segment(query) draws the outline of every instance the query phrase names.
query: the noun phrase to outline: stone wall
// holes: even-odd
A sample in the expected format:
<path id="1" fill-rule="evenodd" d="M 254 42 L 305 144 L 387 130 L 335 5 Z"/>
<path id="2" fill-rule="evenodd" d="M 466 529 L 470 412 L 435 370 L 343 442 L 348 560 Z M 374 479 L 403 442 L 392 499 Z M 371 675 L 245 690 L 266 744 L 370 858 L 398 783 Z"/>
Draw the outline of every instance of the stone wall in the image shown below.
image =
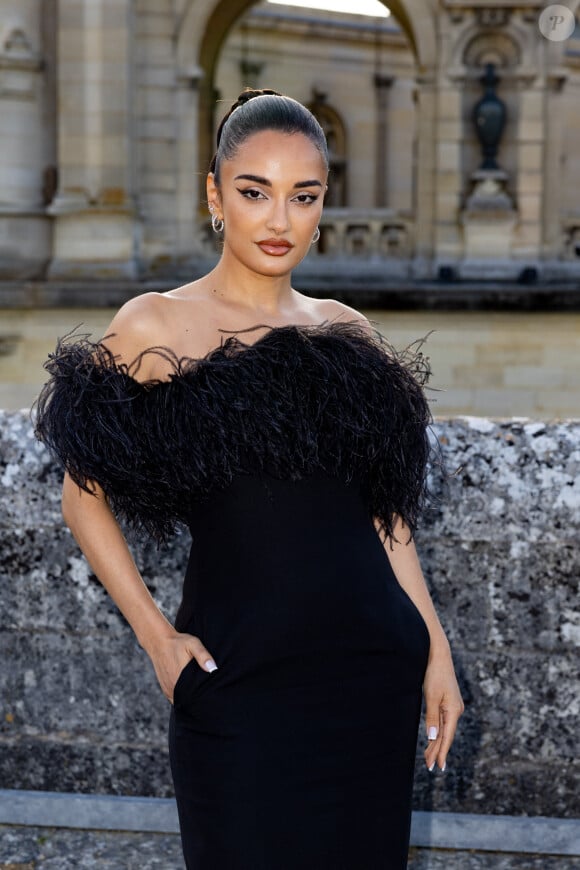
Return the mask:
<path id="1" fill-rule="evenodd" d="M 426 515 L 417 542 L 423 567 L 451 641 L 467 707 L 445 774 L 429 775 L 420 762 L 417 766 L 415 805 L 417 809 L 572 817 L 577 773 L 576 730 L 578 718 L 577 657 L 580 629 L 574 615 L 580 572 L 580 424 L 464 418 L 435 423 L 448 469 L 455 472 L 444 487 L 435 468 L 432 482 L 438 501 Z M 90 571 L 60 517 L 60 474 L 33 438 L 27 412 L 1 413 L 0 418 L 0 493 L 2 497 L 0 575 L 0 783 L 6 788 L 169 796 L 172 792 L 166 745 L 166 729 L 169 707 L 156 685 L 152 667 L 108 597 Z M 171 617 L 177 605 L 188 545 L 185 534 L 160 551 L 144 541 L 135 545 L 136 558 L 156 599 Z"/>

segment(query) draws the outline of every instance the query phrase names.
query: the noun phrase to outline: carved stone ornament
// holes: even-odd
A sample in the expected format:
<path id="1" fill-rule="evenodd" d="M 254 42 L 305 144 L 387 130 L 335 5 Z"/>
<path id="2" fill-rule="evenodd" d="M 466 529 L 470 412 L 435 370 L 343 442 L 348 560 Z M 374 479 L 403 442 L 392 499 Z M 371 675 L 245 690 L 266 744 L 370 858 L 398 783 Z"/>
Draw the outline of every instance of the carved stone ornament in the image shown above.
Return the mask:
<path id="1" fill-rule="evenodd" d="M 20 28 L 16 28 L 9 32 L 0 45 L 0 69 L 8 69 L 37 71 L 42 68 L 42 61 L 40 57 L 34 50 L 31 42 L 24 31 Z"/>
<path id="2" fill-rule="evenodd" d="M 22 100 L 33 100 L 36 95 L 36 74 L 43 68 L 42 60 L 34 51 L 30 40 L 22 28 L 14 28 L 6 36 L 0 46 L 0 98 Z"/>
<path id="3" fill-rule="evenodd" d="M 502 27 L 508 24 L 512 11 L 504 7 L 485 7 L 476 10 L 476 20 L 478 25 L 482 27 Z"/>
<path id="4" fill-rule="evenodd" d="M 499 170 L 496 160 L 498 148 L 506 121 L 506 106 L 496 93 L 496 89 L 499 79 L 495 72 L 494 63 L 488 63 L 480 80 L 485 89 L 484 95 L 476 104 L 473 111 L 473 119 L 476 132 L 482 148 L 482 163 L 479 169 L 488 170 Z"/>
<path id="5" fill-rule="evenodd" d="M 521 60 L 521 52 L 520 47 L 511 35 L 498 31 L 489 31 L 478 34 L 471 39 L 465 48 L 463 60 L 466 67 L 479 69 L 490 62 L 503 69 L 519 67 Z"/>
<path id="6" fill-rule="evenodd" d="M 6 56 L 17 58 L 31 58 L 35 57 L 31 42 L 22 28 L 14 28 L 8 35 L 4 41 L 2 47 L 2 54 Z"/>

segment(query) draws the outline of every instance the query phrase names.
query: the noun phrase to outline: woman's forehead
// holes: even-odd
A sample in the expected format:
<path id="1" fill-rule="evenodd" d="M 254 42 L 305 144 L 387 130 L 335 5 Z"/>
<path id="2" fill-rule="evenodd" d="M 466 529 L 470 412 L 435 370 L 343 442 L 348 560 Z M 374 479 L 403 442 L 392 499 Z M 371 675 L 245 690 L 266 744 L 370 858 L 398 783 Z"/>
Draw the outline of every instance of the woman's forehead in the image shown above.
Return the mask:
<path id="1" fill-rule="evenodd" d="M 326 171 L 323 156 L 312 140 L 302 133 L 285 133 L 274 130 L 267 130 L 254 133 L 240 144 L 231 158 L 225 160 L 223 166 L 229 164 L 238 168 L 243 164 L 245 171 L 255 174 L 264 174 L 260 167 L 284 168 L 291 169 L 292 167 L 309 165 L 320 174 L 324 175 Z"/>
<path id="2" fill-rule="evenodd" d="M 316 145 L 308 136 L 301 132 L 295 132 L 289 133 L 276 130 L 267 130 L 258 131 L 250 135 L 238 146 L 237 153 L 244 151 L 254 151 L 260 149 L 269 150 L 273 147 L 283 152 L 293 153 L 296 149 L 300 149 L 301 153 L 310 151 L 315 155 L 320 153 Z"/>

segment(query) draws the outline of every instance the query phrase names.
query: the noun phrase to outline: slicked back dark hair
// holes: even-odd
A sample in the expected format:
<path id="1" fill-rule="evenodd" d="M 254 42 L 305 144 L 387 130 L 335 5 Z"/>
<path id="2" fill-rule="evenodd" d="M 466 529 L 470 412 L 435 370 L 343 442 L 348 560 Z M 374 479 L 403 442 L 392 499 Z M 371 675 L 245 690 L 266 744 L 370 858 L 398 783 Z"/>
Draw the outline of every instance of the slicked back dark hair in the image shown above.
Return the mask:
<path id="1" fill-rule="evenodd" d="M 320 153 L 328 170 L 328 152 L 326 138 L 323 130 L 316 118 L 304 105 L 294 99 L 269 89 L 256 90 L 247 88 L 240 95 L 220 124 L 217 134 L 217 150 L 211 162 L 209 171 L 214 174 L 215 182 L 219 186 L 221 160 L 233 158 L 241 145 L 251 136 L 262 131 L 273 130 L 288 134 L 301 133 L 311 140 Z"/>

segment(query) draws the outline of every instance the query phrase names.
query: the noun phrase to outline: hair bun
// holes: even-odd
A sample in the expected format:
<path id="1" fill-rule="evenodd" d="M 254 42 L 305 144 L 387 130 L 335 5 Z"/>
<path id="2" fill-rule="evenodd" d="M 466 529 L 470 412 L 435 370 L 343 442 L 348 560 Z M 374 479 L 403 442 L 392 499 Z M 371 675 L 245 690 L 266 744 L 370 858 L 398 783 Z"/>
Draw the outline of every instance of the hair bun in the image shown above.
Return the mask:
<path id="1" fill-rule="evenodd" d="M 247 87 L 238 97 L 236 102 L 232 106 L 230 112 L 246 103 L 250 100 L 258 96 L 269 95 L 282 96 L 281 94 L 271 89 L 254 89 Z"/>

